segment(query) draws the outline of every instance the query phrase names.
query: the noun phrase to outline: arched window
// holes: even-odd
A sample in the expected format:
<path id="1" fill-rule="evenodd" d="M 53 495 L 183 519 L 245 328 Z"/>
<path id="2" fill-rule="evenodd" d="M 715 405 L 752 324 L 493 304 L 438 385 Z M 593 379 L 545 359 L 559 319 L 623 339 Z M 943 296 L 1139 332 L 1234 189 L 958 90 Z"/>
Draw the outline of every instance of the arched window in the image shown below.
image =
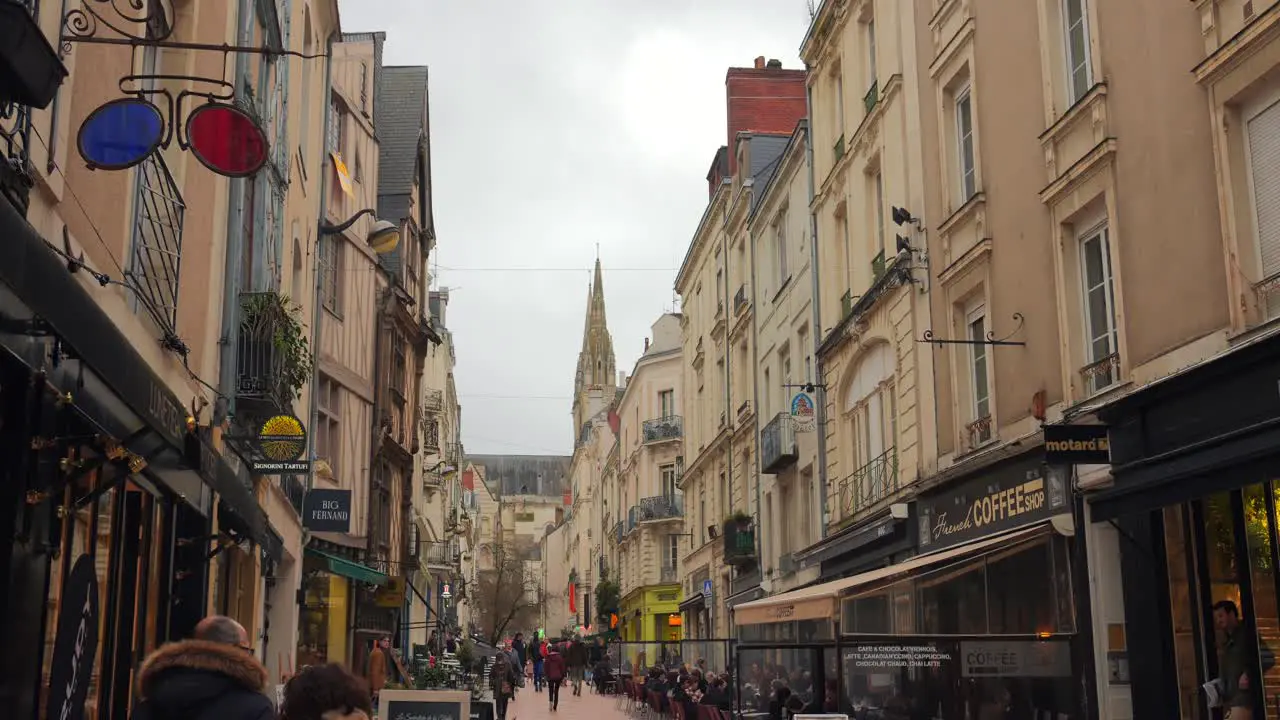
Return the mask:
<path id="1" fill-rule="evenodd" d="M 868 349 L 852 367 L 842 396 L 842 457 L 848 461 L 849 473 L 841 480 L 838 488 L 843 519 L 879 501 L 897 488 L 895 375 L 896 361 L 892 347 L 886 343 L 880 343 Z"/>

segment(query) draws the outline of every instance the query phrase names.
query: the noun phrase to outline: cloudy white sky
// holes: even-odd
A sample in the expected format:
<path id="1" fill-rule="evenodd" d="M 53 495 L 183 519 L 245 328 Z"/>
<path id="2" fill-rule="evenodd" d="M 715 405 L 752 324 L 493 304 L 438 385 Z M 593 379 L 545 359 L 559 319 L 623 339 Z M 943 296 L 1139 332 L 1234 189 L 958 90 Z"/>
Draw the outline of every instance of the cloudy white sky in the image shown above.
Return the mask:
<path id="1" fill-rule="evenodd" d="M 802 67 L 796 54 L 808 21 L 805 0 L 491 0 L 487 2 L 432 0 L 340 0 L 343 31 L 386 31 L 385 63 L 430 66 L 434 201 L 440 285 L 454 288 L 447 321 L 458 345 L 456 379 L 463 408 L 463 439 L 468 453 L 567 454 L 572 450 L 571 398 L 591 267 L 600 246 L 608 316 L 619 368 L 630 370 L 657 315 L 673 309 L 673 278 L 707 201 L 705 176 L 716 148 L 726 143 L 724 78 L 728 66 L 750 66 L 757 55 L 781 59 L 787 68 Z"/>

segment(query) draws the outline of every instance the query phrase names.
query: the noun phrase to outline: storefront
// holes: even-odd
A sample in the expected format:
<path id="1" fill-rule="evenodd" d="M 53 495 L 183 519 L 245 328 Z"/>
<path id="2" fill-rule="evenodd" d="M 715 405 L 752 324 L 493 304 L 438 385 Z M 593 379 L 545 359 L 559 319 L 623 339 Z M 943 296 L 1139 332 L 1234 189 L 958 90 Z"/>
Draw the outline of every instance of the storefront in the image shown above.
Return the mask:
<path id="1" fill-rule="evenodd" d="M 917 536 L 914 506 L 903 503 L 886 508 L 880 513 L 857 524 L 845 528 L 797 554 L 796 563 L 801 570 L 816 566 L 820 568 L 818 580 L 823 582 L 849 576 L 902 561 L 915 554 Z"/>
<path id="2" fill-rule="evenodd" d="M 1088 693 L 1081 688 L 1091 671 L 1087 632 L 1080 633 L 1074 595 L 1072 497 L 1065 477 L 1046 471 L 1039 447 L 916 500 L 920 554 L 909 560 L 738 606 L 733 617 L 739 629 L 738 664 L 744 706 L 768 702 L 760 691 L 780 675 L 806 700 L 828 712 L 853 714 L 860 709 L 942 719 L 1050 717 L 1063 720 L 1089 717 Z"/>
<path id="3" fill-rule="evenodd" d="M 364 639 L 355 634 L 355 602 L 360 593 L 388 584 L 388 576 L 341 554 L 350 550 L 314 539 L 304 553 L 302 588 L 302 606 L 299 613 L 297 664 L 299 668 L 335 662 L 354 667 L 368 652 L 357 652 L 357 643 Z"/>
<path id="4" fill-rule="evenodd" d="M 1109 426 L 1112 486 L 1088 495 L 1092 522 L 1118 528 L 1120 559 L 1112 584 L 1123 587 L 1123 621 L 1108 631 L 1121 642 L 1109 649 L 1112 681 L 1130 686 L 1134 719 L 1160 718 L 1207 719 L 1211 717 L 1201 685 L 1217 677 L 1221 635 L 1213 625 L 1212 605 L 1226 599 L 1238 606 L 1245 627 L 1272 653 L 1280 651 L 1279 586 L 1276 569 L 1280 564 L 1280 391 L 1280 334 L 1246 344 L 1217 359 L 1152 384 L 1097 411 L 1099 418 Z M 1280 668 L 1272 666 L 1262 673 L 1261 690 L 1266 706 L 1256 709 L 1253 718 L 1280 718 Z M 1260 659 L 1254 670 L 1266 667 Z"/>
<path id="5" fill-rule="evenodd" d="M 89 717 L 123 716 L 131 704 L 133 671 L 147 651 L 168 640 L 187 636 L 207 609 L 210 549 L 215 538 L 279 554 L 254 495 L 252 479 L 241 465 L 234 467 L 195 429 L 185 404 L 152 369 L 92 297 L 81 280 L 8 202 L 0 200 L 0 373 L 0 442 L 5 460 L 0 471 L 0 631 L 7 652 L 0 654 L 0 702 L 9 718 L 34 718 L 55 679 L 89 677 L 81 687 Z M 77 674 L 55 662 L 55 648 L 76 645 L 58 632 L 59 619 L 75 617 L 62 598 L 64 585 L 79 594 L 89 587 L 100 597 L 90 626 L 97 624 L 96 656 L 78 658 Z"/>

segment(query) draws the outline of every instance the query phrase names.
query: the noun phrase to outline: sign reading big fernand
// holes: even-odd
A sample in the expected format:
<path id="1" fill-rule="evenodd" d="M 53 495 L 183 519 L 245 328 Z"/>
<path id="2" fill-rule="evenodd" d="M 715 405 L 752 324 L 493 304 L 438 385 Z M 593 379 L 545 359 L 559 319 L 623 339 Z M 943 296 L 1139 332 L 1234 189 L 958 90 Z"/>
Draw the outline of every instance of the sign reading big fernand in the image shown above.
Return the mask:
<path id="1" fill-rule="evenodd" d="M 921 552 L 931 552 L 1047 519 L 1069 509 L 1069 493 L 1062 476 L 1046 473 L 1040 457 L 1015 462 L 933 495 L 918 500 L 919 544 Z"/>

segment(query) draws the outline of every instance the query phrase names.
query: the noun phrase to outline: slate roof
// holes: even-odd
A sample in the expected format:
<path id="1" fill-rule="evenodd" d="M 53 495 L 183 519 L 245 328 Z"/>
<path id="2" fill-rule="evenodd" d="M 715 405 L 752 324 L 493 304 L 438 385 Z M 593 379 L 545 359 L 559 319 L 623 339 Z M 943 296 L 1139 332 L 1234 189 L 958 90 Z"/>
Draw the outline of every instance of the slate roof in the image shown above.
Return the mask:
<path id="1" fill-rule="evenodd" d="M 474 455 L 467 453 L 467 460 L 477 466 L 483 467 L 483 478 L 492 493 L 497 496 L 512 495 L 539 495 L 549 497 L 561 497 L 568 485 L 568 478 L 571 456 L 549 455 Z"/>
<path id="2" fill-rule="evenodd" d="M 749 164 L 750 175 L 753 179 L 753 190 L 750 209 L 753 211 L 764 195 L 763 191 L 780 166 L 782 158 L 790 142 L 791 135 L 753 134 L 750 141 Z"/>
<path id="3" fill-rule="evenodd" d="M 428 140 L 428 68 L 423 66 L 382 67 L 377 80 L 377 113 L 375 117 L 375 126 L 379 142 L 378 217 L 395 222 L 408 217 L 415 172 L 418 166 L 419 150 Z M 400 249 L 379 257 L 382 264 L 390 272 L 398 272 L 400 265 Z M 429 194 L 429 187 L 423 189 Z"/>

